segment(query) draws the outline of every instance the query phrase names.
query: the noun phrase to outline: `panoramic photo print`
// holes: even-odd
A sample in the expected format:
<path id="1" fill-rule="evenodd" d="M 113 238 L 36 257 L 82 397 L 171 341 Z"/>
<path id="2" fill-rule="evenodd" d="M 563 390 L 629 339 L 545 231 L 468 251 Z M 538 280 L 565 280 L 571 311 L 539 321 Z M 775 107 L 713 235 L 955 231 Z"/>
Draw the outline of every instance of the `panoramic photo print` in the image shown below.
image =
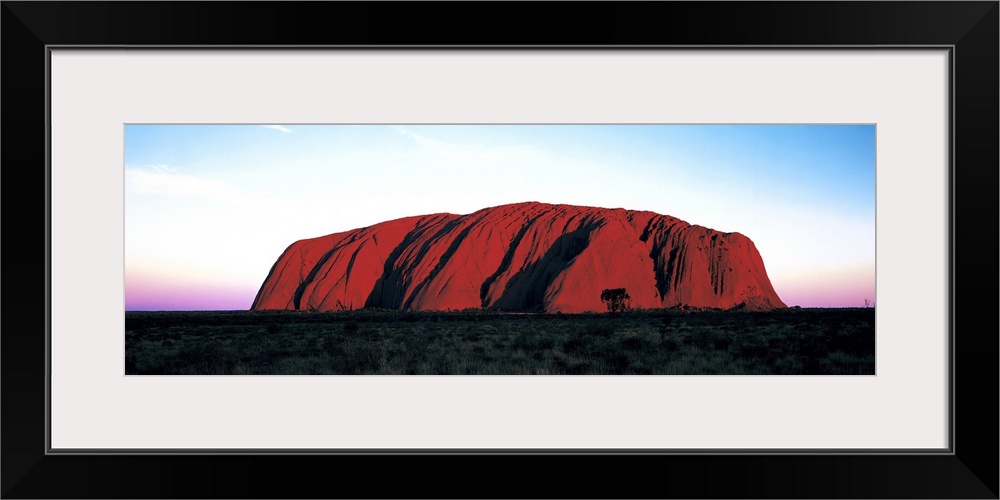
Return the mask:
<path id="1" fill-rule="evenodd" d="M 125 375 L 875 375 L 875 125 L 153 125 L 125 125 L 125 360 Z"/>

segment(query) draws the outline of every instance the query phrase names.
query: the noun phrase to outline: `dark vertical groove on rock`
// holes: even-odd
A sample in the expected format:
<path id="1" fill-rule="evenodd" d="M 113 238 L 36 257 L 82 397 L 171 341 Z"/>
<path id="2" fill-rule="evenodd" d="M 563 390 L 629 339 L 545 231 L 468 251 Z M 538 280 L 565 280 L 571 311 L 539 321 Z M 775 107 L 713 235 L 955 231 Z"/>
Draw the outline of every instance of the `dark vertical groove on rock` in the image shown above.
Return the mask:
<path id="1" fill-rule="evenodd" d="M 413 301 L 426 286 L 438 275 L 445 264 L 451 257 L 466 238 L 474 226 L 470 223 L 453 239 L 448 248 L 439 258 L 438 262 L 425 279 L 418 283 L 403 306 L 404 309 L 408 309 Z M 447 233 L 450 233 L 450 229 L 458 226 L 462 222 L 462 219 L 456 219 L 453 224 L 449 222 L 450 227 Z M 425 245 L 424 251 L 421 255 L 422 258 L 426 253 L 427 248 Z"/>
<path id="2" fill-rule="evenodd" d="M 376 280 L 375 286 L 365 302 L 365 307 L 399 308 L 402 303 L 402 276 L 398 271 L 396 263 L 404 251 L 421 238 L 431 225 L 422 225 L 418 224 L 414 229 L 407 233 L 400 244 L 391 251 L 384 264 L 382 276 Z M 390 298 L 385 295 L 391 293 Z"/>
<path id="3" fill-rule="evenodd" d="M 480 289 L 480 300 L 484 308 L 489 306 L 486 297 L 489 292 L 492 285 L 498 277 L 509 270 L 515 252 L 524 236 L 537 217 L 530 219 L 522 225 L 515 236 L 511 241 L 498 269 L 484 281 Z"/>
<path id="4" fill-rule="evenodd" d="M 336 246 L 325 253 L 313 267 L 307 276 L 298 286 L 293 297 L 293 305 L 296 310 L 301 310 L 301 299 L 305 289 L 314 279 L 322 267 L 329 259 L 340 247 Z"/>

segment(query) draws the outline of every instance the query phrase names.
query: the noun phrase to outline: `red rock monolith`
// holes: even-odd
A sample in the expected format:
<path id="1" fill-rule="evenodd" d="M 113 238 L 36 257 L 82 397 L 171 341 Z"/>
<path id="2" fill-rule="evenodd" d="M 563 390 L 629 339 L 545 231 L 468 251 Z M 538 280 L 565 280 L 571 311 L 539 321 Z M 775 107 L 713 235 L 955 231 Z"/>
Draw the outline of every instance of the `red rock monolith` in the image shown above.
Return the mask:
<path id="1" fill-rule="evenodd" d="M 740 233 L 724 233 L 651 212 L 529 202 L 487 208 L 467 215 L 437 214 L 397 219 L 354 230 L 298 241 L 289 246 L 273 265 L 252 306 L 252 310 L 290 310 L 335 311 L 375 307 L 419 311 L 483 308 L 527 312 L 567 313 L 607 311 L 600 295 L 603 289 L 626 288 L 632 307 L 641 309 L 671 307 L 767 310 L 786 307 L 772 288 L 762 258 L 751 240 Z"/>

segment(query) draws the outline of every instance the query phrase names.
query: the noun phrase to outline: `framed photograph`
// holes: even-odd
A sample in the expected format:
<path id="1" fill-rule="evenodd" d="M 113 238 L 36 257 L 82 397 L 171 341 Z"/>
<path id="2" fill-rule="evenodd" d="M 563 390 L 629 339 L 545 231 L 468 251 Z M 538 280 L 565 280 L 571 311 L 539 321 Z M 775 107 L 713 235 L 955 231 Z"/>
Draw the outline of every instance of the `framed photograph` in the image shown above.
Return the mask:
<path id="1" fill-rule="evenodd" d="M 490 6 L 456 5 L 3 2 L 6 196 L 9 272 L 33 268 L 26 290 L 5 297 L 3 497 L 363 497 L 472 496 L 997 498 L 997 325 L 995 301 L 998 153 L 998 3 L 654 3 L 573 7 L 581 17 L 610 27 L 605 34 L 537 16 L 526 26 L 520 6 L 490 17 L 524 27 L 521 39 L 496 26 L 456 27 L 440 16 L 473 16 Z M 396 478 L 380 485 L 354 479 L 375 466 Z M 441 476 L 441 469 L 479 484 L 472 491 Z M 338 471 L 336 482 L 303 473 L 314 468 Z M 690 19 L 714 20 L 694 31 Z"/>
<path id="2" fill-rule="evenodd" d="M 130 124 L 124 126 L 125 375 L 876 375 L 876 124 L 461 124 Z M 518 73 L 521 69 L 499 66 L 548 59 L 555 65 L 566 55 L 531 55 L 513 61 L 512 53 L 475 56 L 495 72 Z M 455 54 L 410 51 L 403 57 L 424 66 L 470 65 Z M 688 58 L 650 54 L 628 72 L 683 66 Z M 579 51 L 573 56 L 590 68 L 614 60 Z M 944 190 L 931 186 L 922 206 L 944 205 Z M 322 54 L 308 66 L 343 67 L 348 61 Z M 385 69 L 399 65 L 386 51 L 372 60 Z M 935 92 L 942 101 L 947 96 L 938 78 Z M 846 73 L 821 60 L 828 74 Z M 759 53 L 760 65 L 778 61 Z M 944 255 L 922 257 L 944 263 Z M 938 158 L 947 146 L 939 140 Z"/>

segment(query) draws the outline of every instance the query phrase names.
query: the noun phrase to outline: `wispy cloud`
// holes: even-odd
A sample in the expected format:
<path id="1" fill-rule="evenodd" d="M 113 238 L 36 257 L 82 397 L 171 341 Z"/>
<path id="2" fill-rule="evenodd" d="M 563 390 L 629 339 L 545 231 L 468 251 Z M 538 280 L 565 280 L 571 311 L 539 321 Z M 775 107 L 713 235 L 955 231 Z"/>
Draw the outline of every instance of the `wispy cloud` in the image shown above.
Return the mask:
<path id="1" fill-rule="evenodd" d="M 147 166 L 125 166 L 125 181 L 126 193 L 133 194 L 146 194 L 175 197 L 196 198 L 207 198 L 228 201 L 237 201 L 246 200 L 250 195 L 223 181 L 195 176 L 178 172 L 166 164 Z"/>
<path id="2" fill-rule="evenodd" d="M 281 125 L 261 125 L 262 127 L 270 129 L 279 131 L 285 133 L 291 133 L 294 131 L 293 130 Z"/>
<path id="3" fill-rule="evenodd" d="M 466 144 L 444 141 L 427 137 L 402 126 L 391 127 L 398 133 L 414 141 L 419 146 L 444 157 L 460 159 L 492 160 L 518 158 L 523 158 L 527 155 L 531 155 L 543 153 L 537 146 L 529 145 L 505 146 L 486 146 L 478 144 Z"/>

